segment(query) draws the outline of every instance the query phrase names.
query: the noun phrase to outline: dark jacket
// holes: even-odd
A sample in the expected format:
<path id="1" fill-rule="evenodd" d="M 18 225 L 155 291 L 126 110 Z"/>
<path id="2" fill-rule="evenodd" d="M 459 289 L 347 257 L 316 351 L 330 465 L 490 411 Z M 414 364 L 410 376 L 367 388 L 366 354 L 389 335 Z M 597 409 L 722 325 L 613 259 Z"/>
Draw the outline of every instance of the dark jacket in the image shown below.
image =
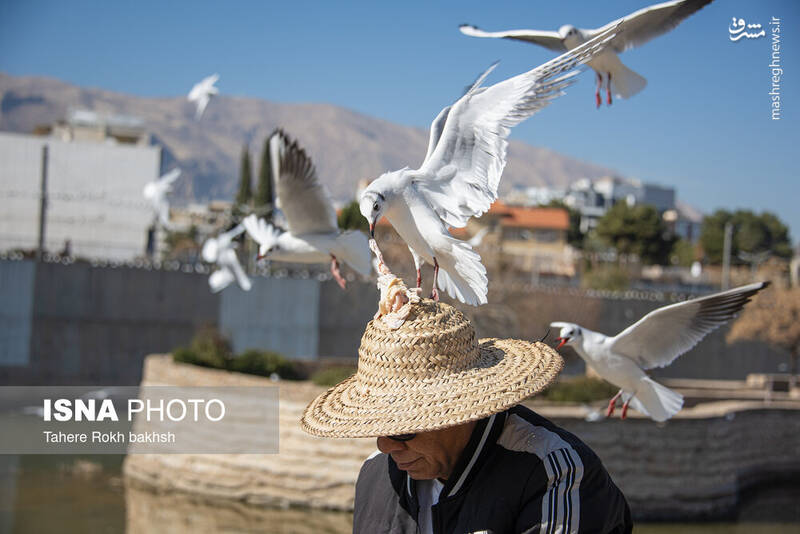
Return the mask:
<path id="1" fill-rule="evenodd" d="M 438 503 L 432 507 L 434 532 L 439 534 L 487 532 L 495 534 L 512 533 L 629 533 L 633 530 L 628 504 L 593 451 L 575 436 L 528 409 L 518 405 L 504 412 L 479 421 L 452 474 L 442 489 Z M 388 454 L 376 454 L 366 461 L 359 474 L 355 495 L 354 534 L 417 533 L 418 505 L 415 481 L 398 468 Z"/>

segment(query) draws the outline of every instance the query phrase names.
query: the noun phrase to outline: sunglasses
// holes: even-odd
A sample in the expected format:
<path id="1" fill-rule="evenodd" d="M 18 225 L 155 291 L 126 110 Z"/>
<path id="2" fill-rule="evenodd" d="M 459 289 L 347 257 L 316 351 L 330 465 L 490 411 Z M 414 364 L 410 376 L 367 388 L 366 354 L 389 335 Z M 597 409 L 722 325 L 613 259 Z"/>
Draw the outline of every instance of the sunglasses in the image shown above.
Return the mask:
<path id="1" fill-rule="evenodd" d="M 390 439 L 394 441 L 402 442 L 406 442 L 412 440 L 416 437 L 417 433 L 407 433 L 409 434 L 404 434 L 392 436 L 387 436 L 389 440 Z"/>

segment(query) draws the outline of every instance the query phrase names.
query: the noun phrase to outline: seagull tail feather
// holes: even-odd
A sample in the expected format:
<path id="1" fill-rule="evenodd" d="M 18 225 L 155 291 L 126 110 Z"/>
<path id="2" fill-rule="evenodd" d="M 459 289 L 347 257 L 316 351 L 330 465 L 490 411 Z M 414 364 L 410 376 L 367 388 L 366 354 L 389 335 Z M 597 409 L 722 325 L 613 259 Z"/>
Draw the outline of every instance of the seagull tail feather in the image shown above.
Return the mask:
<path id="1" fill-rule="evenodd" d="M 629 98 L 644 89 L 647 84 L 647 80 L 637 73 L 620 63 L 617 69 L 612 72 L 611 83 L 613 92 L 617 98 Z"/>
<path id="2" fill-rule="evenodd" d="M 342 232 L 336 239 L 336 247 L 339 252 L 334 252 L 339 259 L 345 262 L 356 271 L 363 276 L 369 276 L 372 270 L 371 255 L 367 238 L 361 231 L 354 230 Z"/>
<path id="3" fill-rule="evenodd" d="M 466 304 L 477 306 L 487 303 L 488 281 L 485 268 L 481 262 L 480 256 L 466 243 L 453 238 L 451 255 L 445 256 L 436 256 L 440 266 L 438 278 L 438 286 L 450 296 Z"/>
<path id="4" fill-rule="evenodd" d="M 640 412 L 651 417 L 654 421 L 663 422 L 670 418 L 680 411 L 683 405 L 683 396 L 676 392 L 656 382 L 649 377 L 645 377 L 640 381 L 636 396 L 630 401 L 630 406 Z"/>

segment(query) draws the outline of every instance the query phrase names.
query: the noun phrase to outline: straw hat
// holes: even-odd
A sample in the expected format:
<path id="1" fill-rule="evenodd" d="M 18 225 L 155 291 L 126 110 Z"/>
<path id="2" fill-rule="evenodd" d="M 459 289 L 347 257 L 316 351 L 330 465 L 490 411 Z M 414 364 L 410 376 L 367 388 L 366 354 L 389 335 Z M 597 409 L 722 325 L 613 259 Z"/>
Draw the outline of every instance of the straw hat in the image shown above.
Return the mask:
<path id="1" fill-rule="evenodd" d="M 361 341 L 357 373 L 321 395 L 309 404 L 301 420 L 301 427 L 310 434 L 327 437 L 376 437 L 428 431 L 461 424 L 500 412 L 543 390 L 562 369 L 563 361 L 558 353 L 545 344 L 514 340 L 485 339 L 478 341 L 471 323 L 453 306 L 427 299 L 418 299 L 406 304 L 407 314 L 401 325 L 384 322 L 379 317 L 369 322 Z"/>

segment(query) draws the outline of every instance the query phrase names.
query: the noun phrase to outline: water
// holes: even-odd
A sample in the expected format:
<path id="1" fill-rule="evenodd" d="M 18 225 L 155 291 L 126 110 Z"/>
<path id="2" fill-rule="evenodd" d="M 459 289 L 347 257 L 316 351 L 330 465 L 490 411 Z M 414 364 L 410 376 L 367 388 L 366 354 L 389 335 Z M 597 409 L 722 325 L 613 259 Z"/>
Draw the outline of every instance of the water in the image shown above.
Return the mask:
<path id="1" fill-rule="evenodd" d="M 348 534 L 352 531 L 352 514 L 300 509 L 268 509 L 232 503 L 228 504 L 210 503 L 182 494 L 156 494 L 148 490 L 125 486 L 121 472 L 123 456 L 0 456 L 0 532 L 17 534 L 58 532 L 63 534 L 171 532 L 175 533 L 256 532 L 283 534 L 310 534 L 315 533 Z M 674 523 L 638 524 L 633 531 L 638 534 L 799 534 L 800 523 L 751 522 L 747 523 L 712 523 L 692 524 Z M 787 506 L 797 509 L 797 488 L 751 497 L 744 507 L 761 510 L 768 515 Z"/>

